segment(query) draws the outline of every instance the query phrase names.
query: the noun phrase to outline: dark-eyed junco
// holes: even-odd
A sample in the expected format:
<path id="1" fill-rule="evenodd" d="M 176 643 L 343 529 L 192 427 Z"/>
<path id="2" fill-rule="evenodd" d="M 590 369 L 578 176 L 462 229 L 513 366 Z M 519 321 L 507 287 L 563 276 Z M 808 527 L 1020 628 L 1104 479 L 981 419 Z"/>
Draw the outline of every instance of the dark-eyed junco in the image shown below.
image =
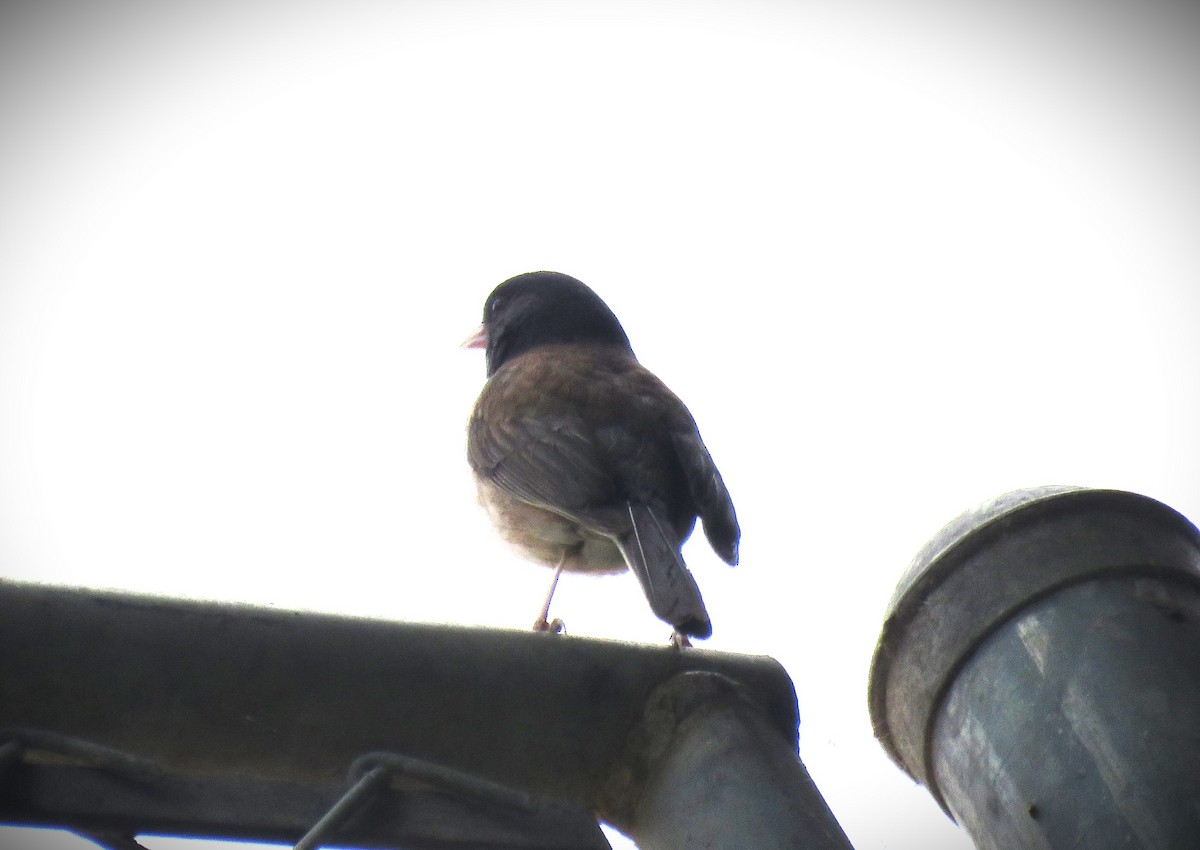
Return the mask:
<path id="1" fill-rule="evenodd" d="M 698 588 L 679 551 L 699 517 L 712 548 L 730 565 L 737 563 L 740 532 L 731 498 L 686 406 L 656 376 L 639 364 L 616 316 L 590 288 L 565 274 L 542 271 L 515 276 L 498 286 L 485 301 L 482 328 L 463 345 L 486 349 L 487 379 L 468 425 L 468 457 L 475 476 L 480 500 L 502 537 L 526 558 L 555 568 L 555 583 L 561 570 L 600 573 L 633 570 L 655 614 L 675 628 L 677 636 L 709 637 L 712 627 Z M 550 599 L 548 595 L 535 628 L 546 628 Z"/>

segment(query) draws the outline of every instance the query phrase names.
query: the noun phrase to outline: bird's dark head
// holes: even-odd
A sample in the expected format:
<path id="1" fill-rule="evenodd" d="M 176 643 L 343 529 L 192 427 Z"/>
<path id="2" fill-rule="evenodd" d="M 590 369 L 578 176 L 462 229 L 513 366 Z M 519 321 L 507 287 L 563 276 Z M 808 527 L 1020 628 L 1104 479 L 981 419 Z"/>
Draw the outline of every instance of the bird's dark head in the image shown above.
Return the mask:
<path id="1" fill-rule="evenodd" d="M 479 332 L 465 343 L 469 347 L 482 347 L 486 349 L 487 375 L 491 376 L 506 362 L 528 351 L 544 345 L 559 343 L 590 343 L 617 346 L 631 351 L 629 340 L 615 315 L 595 292 L 575 278 L 556 272 L 540 271 L 519 275 L 503 282 L 490 294 L 484 305 L 483 323 Z"/>

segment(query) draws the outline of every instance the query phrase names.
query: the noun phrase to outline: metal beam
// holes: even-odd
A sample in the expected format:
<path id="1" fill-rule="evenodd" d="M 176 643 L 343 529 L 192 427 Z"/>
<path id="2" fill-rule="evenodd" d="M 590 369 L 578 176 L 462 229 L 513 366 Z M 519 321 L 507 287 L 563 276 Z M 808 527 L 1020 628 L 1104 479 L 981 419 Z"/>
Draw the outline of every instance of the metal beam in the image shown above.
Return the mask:
<path id="1" fill-rule="evenodd" d="M 0 823 L 60 827 L 86 835 L 168 834 L 222 839 L 293 843 L 317 823 L 341 796 L 341 789 L 323 789 L 303 784 L 258 780 L 161 776 L 150 782 L 133 782 L 103 769 L 41 764 L 13 766 L 0 789 Z M 341 826 L 328 841 L 340 846 L 375 847 L 403 847 L 407 850 L 434 850 L 484 848 L 495 850 L 603 850 L 609 846 L 585 808 L 552 804 L 532 805 L 526 808 L 478 804 L 476 800 L 438 792 L 382 790 Z"/>
<path id="2" fill-rule="evenodd" d="M 257 782 L 308 793 L 310 801 L 333 800 L 346 789 L 347 771 L 356 758 L 374 750 L 403 753 L 527 793 L 539 801 L 561 801 L 619 823 L 622 814 L 605 809 L 611 801 L 642 791 L 625 761 L 630 736 L 641 723 L 650 694 L 680 673 L 702 671 L 733 681 L 754 703 L 758 723 L 794 761 L 798 718 L 791 680 L 776 661 L 766 658 L 520 632 L 389 622 L 6 582 L 0 584 L 0 728 L 17 727 L 92 742 L 158 765 L 171 781 Z M 396 784 L 397 791 L 428 791 L 427 783 L 408 779 Z M 275 840 L 295 840 L 288 828 L 271 834 Z M 66 760 L 76 766 L 90 763 L 79 754 Z"/>
<path id="3" fill-rule="evenodd" d="M 0 581 L 0 727 L 29 727 L 59 732 L 134 753 L 179 773 L 341 784 L 352 761 L 365 752 L 387 749 L 451 766 L 534 793 L 550 794 L 582 803 L 594 801 L 652 689 L 677 673 L 692 669 L 719 672 L 754 692 L 780 733 L 794 740 L 798 721 L 794 691 L 784 670 L 772 659 L 653 647 L 526 632 L 390 622 L 224 604 L 162 599 Z"/>

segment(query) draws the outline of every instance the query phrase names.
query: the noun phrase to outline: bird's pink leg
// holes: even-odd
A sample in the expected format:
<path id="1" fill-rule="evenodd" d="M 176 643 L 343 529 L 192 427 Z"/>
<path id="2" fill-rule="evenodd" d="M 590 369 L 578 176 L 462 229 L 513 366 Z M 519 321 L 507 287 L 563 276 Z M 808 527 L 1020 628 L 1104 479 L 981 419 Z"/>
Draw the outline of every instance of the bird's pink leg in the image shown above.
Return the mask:
<path id="1" fill-rule="evenodd" d="M 552 599 L 560 576 L 563 570 L 567 554 L 564 550 L 555 569 L 550 586 L 538 617 L 533 625 L 534 631 L 551 631 L 557 634 L 565 632 L 565 625 L 560 618 L 549 622 L 548 617 Z"/>
<path id="2" fill-rule="evenodd" d="M 675 629 L 672 634 L 670 640 L 671 645 L 677 649 L 690 648 L 692 644 L 688 636 L 678 629 Z"/>

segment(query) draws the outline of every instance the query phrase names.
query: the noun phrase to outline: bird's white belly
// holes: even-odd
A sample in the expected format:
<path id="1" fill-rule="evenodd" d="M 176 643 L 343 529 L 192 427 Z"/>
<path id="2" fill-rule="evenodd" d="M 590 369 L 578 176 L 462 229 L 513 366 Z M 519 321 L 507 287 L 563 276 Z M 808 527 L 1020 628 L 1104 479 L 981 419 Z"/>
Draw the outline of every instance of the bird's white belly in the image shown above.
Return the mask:
<path id="1" fill-rule="evenodd" d="M 489 482 L 478 480 L 477 485 L 478 500 L 503 539 L 524 558 L 554 568 L 566 554 L 564 570 L 595 573 L 615 573 L 625 570 L 627 566 L 612 538 L 591 531 L 552 511 L 522 502 Z"/>

